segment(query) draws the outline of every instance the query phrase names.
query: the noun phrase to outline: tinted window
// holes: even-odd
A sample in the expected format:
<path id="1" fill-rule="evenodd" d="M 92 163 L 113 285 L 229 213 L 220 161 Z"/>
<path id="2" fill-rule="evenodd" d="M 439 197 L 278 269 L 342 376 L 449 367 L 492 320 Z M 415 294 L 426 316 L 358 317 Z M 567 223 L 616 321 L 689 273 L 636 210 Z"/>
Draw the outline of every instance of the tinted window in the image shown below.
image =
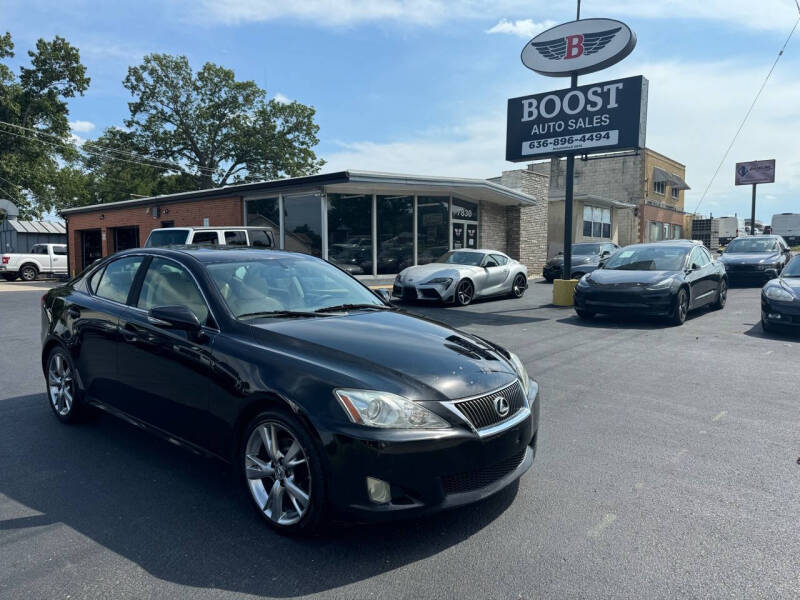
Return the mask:
<path id="1" fill-rule="evenodd" d="M 660 270 L 677 271 L 682 270 L 688 251 L 685 247 L 675 247 L 655 245 L 643 245 L 641 246 L 630 246 L 612 255 L 605 264 L 606 269 L 656 271 Z"/>
<path id="2" fill-rule="evenodd" d="M 413 196 L 377 196 L 377 203 L 377 274 L 384 274 L 398 273 L 413 263 Z M 424 223 L 420 226 L 424 228 Z"/>
<path id="3" fill-rule="evenodd" d="M 202 232 L 195 232 L 191 243 L 198 245 L 218 245 L 218 232 L 214 231 L 204 231 Z"/>
<path id="4" fill-rule="evenodd" d="M 185 230 L 180 230 L 166 231 L 161 230 L 157 231 L 152 231 L 144 247 L 161 247 L 173 245 L 182 245 L 186 243 L 188 232 Z"/>
<path id="5" fill-rule="evenodd" d="M 492 254 L 491 257 L 496 263 L 497 265 L 502 266 L 507 264 L 508 260 L 508 258 L 504 256 L 495 254 Z"/>
<path id="6" fill-rule="evenodd" d="M 435 261 L 450 246 L 448 227 L 448 209 L 449 199 L 445 197 L 433 197 L 419 196 L 417 206 L 418 248 L 418 264 L 427 264 Z M 456 205 L 454 200 L 453 211 L 462 214 L 473 214 L 472 219 L 477 219 L 477 208 L 468 208 Z M 471 244 L 469 236 L 466 245 Z M 454 245 L 458 240 L 454 240 Z"/>
<path id="7" fill-rule="evenodd" d="M 95 292 L 98 296 L 121 303 L 126 303 L 131 286 L 143 258 L 138 256 L 119 259 L 107 265 L 103 274 L 96 286 Z"/>
<path id="8" fill-rule="evenodd" d="M 483 266 L 488 267 L 495 267 L 499 266 L 498 263 L 494 257 L 494 256 L 489 255 L 491 256 L 487 256 L 483 264 Z"/>
<path id="9" fill-rule="evenodd" d="M 318 257 L 322 255 L 322 220 L 320 196 L 316 195 L 284 197 L 284 239 L 285 249 L 314 255 Z"/>
<path id="10" fill-rule="evenodd" d="M 328 258 L 333 262 L 347 262 L 351 267 L 358 266 L 353 273 L 359 273 L 359 269 L 367 274 L 372 274 L 372 195 L 362 195 L 328 194 Z"/>
<path id="11" fill-rule="evenodd" d="M 92 274 L 88 282 L 89 288 L 92 293 L 96 293 L 97 287 L 104 272 L 104 268 L 100 268 Z"/>
<path id="12" fill-rule="evenodd" d="M 710 258 L 704 253 L 703 249 L 698 247 L 693 249 L 691 257 L 691 262 L 701 268 L 709 264 Z"/>
<path id="13" fill-rule="evenodd" d="M 225 231 L 224 233 L 225 241 L 226 245 L 243 246 L 247 246 L 247 239 L 246 235 L 244 231 Z"/>
<path id="14" fill-rule="evenodd" d="M 600 244 L 574 244 L 572 247 L 572 255 L 594 255 L 600 253 L 601 249 L 604 245 Z"/>
<path id="15" fill-rule="evenodd" d="M 159 258 L 153 258 L 143 280 L 137 306 L 145 310 L 161 306 L 186 306 L 196 315 L 201 323 L 206 323 L 209 313 L 207 305 L 194 280 L 185 268 L 171 261 Z"/>
<path id="16" fill-rule="evenodd" d="M 782 277 L 800 277 L 800 260 L 797 258 L 793 258 L 784 269 L 781 274 Z"/>
<path id="17" fill-rule="evenodd" d="M 31 253 L 39 255 L 48 254 L 47 249 L 47 247 L 43 245 L 36 245 L 31 248 Z"/>
<path id="18" fill-rule="evenodd" d="M 67 251 L 66 246 L 54 246 L 53 249 L 53 253 L 56 255 L 66 255 Z"/>
<path id="19" fill-rule="evenodd" d="M 252 230 L 248 232 L 250 237 L 250 245 L 254 247 L 259 247 L 268 248 L 272 247 L 272 243 L 268 233 L 264 230 Z"/>

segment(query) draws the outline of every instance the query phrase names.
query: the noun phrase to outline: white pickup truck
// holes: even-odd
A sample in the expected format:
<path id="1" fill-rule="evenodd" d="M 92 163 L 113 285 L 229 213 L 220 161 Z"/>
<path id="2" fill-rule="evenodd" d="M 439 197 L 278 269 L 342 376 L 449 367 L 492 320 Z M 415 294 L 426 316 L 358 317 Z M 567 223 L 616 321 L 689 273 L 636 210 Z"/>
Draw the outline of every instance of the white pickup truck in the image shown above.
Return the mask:
<path id="1" fill-rule="evenodd" d="M 25 281 L 35 281 L 40 274 L 66 275 L 68 271 L 67 262 L 67 246 L 63 244 L 36 244 L 31 249 L 31 253 L 5 253 L 0 256 L 0 276 L 7 281 L 12 281 L 19 277 Z"/>

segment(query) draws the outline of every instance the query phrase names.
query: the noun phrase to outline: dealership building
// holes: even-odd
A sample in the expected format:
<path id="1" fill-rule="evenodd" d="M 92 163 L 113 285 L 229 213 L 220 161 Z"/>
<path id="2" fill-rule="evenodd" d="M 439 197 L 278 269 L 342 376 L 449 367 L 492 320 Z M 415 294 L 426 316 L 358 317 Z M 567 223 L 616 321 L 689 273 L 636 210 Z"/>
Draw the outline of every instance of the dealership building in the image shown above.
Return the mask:
<path id="1" fill-rule="evenodd" d="M 449 249 L 486 247 L 499 250 L 526 263 L 534 273 L 545 262 L 547 217 L 547 177 L 536 173 L 523 177 L 513 174 L 492 180 L 422 176 L 349 170 L 332 173 L 254 183 L 66 209 L 61 213 L 67 224 L 70 272 L 75 274 L 94 261 L 115 252 L 144 245 L 148 235 L 155 228 L 189 226 L 270 226 L 281 249 L 302 252 L 336 262 L 346 262 L 350 272 L 368 279 L 391 276 L 408 266 L 431 262 Z M 508 176 L 514 185 L 503 185 Z"/>

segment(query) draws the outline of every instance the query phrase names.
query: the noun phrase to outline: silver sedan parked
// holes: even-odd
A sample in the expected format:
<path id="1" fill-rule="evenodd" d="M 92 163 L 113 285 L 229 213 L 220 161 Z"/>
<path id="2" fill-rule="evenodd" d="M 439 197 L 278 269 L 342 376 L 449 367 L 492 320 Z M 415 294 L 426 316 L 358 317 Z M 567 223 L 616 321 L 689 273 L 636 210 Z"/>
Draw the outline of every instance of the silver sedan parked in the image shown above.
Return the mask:
<path id="1" fill-rule="evenodd" d="M 522 297 L 527 287 L 527 267 L 499 251 L 483 249 L 459 249 L 445 253 L 436 262 L 406 268 L 397 275 L 393 287 L 393 296 L 403 300 L 431 300 L 467 306 L 473 299 L 498 296 Z"/>

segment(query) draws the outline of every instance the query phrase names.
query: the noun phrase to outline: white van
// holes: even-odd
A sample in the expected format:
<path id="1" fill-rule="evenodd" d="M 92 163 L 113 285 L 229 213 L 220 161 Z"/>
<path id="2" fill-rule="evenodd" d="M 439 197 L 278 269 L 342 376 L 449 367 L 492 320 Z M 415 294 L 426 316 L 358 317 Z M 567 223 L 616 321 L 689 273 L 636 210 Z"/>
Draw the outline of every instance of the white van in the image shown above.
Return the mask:
<path id="1" fill-rule="evenodd" d="M 770 232 L 774 235 L 780 235 L 791 245 L 800 243 L 800 214 L 794 213 L 782 213 L 773 215 L 771 223 L 772 231 Z"/>
<path id="2" fill-rule="evenodd" d="M 161 247 L 181 245 L 197 245 L 220 246 L 226 245 L 237 246 L 247 246 L 261 248 L 276 248 L 275 235 L 270 227 L 234 227 L 182 227 L 160 228 L 152 230 L 147 239 L 144 247 Z"/>

